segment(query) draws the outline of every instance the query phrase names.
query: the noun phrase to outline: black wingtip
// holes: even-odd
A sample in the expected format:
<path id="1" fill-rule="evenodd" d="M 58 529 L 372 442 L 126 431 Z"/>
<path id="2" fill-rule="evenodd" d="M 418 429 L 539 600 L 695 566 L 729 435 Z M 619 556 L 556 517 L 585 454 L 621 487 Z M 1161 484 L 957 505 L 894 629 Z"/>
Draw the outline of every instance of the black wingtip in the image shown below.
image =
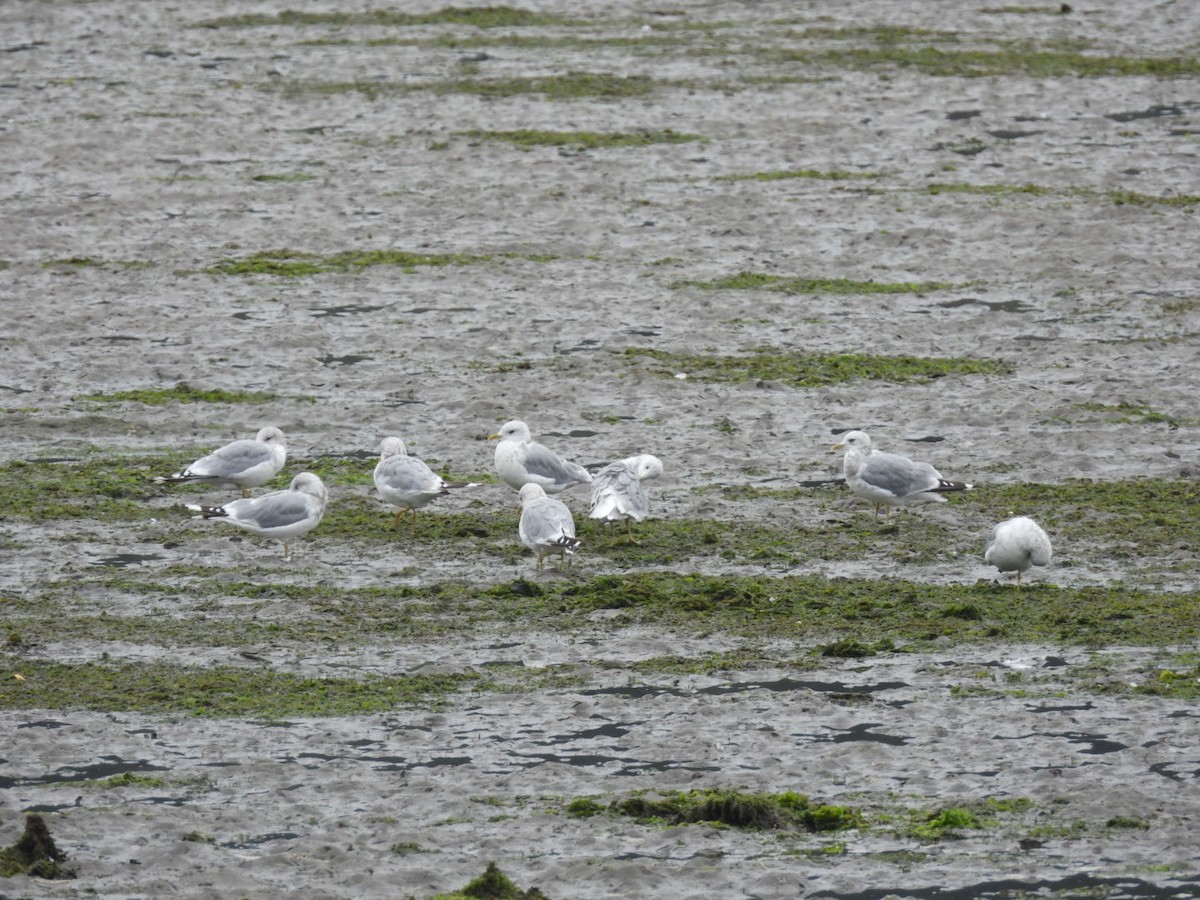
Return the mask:
<path id="1" fill-rule="evenodd" d="M 967 491 L 972 489 L 976 486 L 971 483 L 958 482 L 941 479 L 934 491 L 939 492 Z"/>

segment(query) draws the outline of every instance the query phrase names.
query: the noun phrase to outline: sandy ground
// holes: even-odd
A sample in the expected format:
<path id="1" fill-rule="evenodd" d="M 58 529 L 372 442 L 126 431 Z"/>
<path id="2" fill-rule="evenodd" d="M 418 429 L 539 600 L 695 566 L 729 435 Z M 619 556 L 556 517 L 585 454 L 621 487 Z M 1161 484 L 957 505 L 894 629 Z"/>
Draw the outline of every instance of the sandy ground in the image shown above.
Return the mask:
<path id="1" fill-rule="evenodd" d="M 657 515 L 805 519 L 860 514 L 852 499 L 741 503 L 698 488 L 744 483 L 777 488 L 836 475 L 833 435 L 854 426 L 957 477 L 1009 482 L 1196 476 L 1200 442 L 1196 419 L 1196 207 L 1109 202 L 1114 190 L 1161 197 L 1196 193 L 1200 112 L 1194 77 L 933 77 L 893 65 L 872 71 L 771 60 L 746 48 L 872 46 L 867 28 L 890 26 L 958 34 L 954 47 L 1089 41 L 1092 54 L 1196 55 L 1200 12 L 1183 3 L 1082 3 L 1068 16 L 931 2 L 588 4 L 592 25 L 519 31 L 587 36 L 606 42 L 475 48 L 370 41 L 480 32 L 464 26 L 193 27 L 216 17 L 277 10 L 254 3 L 14 2 L 0 6 L 0 294 L 6 314 L 0 349 L 0 460 L 212 446 L 274 422 L 288 432 L 293 459 L 374 451 L 382 435 L 399 432 L 455 473 L 489 471 L 487 433 L 512 416 L 587 465 L 644 451 L 662 456 L 669 475 L 653 489 Z M 1041 890 L 1067 896 L 1182 896 L 1200 890 L 1197 712 L 1187 702 L 954 696 L 950 689 L 980 672 L 1072 670 L 1102 655 L 1132 670 L 1156 651 L 1126 648 L 987 647 L 829 664 L 801 675 L 781 669 L 631 682 L 619 663 L 731 648 L 733 637 L 660 634 L 601 623 L 581 635 L 479 634 L 466 644 L 374 645 L 269 659 L 269 666 L 308 673 L 447 671 L 502 661 L 530 666 L 606 661 L 584 688 L 459 698 L 443 711 L 265 724 L 48 710 L 3 712 L 1 845 L 16 839 L 22 810 L 42 809 L 80 876 L 70 883 L 0 883 L 0 896 L 189 896 L 423 897 L 462 886 L 494 858 L 513 879 L 553 897 L 1000 897 Z M 798 791 L 834 804 L 914 806 L 1031 796 L 1091 830 L 1023 845 L 1004 828 L 931 844 L 882 829 L 830 838 L 749 834 L 698 826 L 668 829 L 560 814 L 571 797 L 717 784 Z M 240 567 L 264 559 L 285 578 L 369 586 L 396 577 L 502 582 L 529 572 L 466 554 L 434 559 L 307 538 L 289 567 L 263 544 L 192 532 L 181 546 L 165 502 L 160 530 L 91 528 L 82 541 L 5 518 L 0 590 L 9 592 L 122 553 Z M 773 382 L 726 385 L 660 376 L 621 355 L 628 346 L 725 355 L 757 348 L 1005 359 L 1013 375 L 946 377 L 924 386 L 868 383 L 799 391 Z M 458 77 L 537 77 L 579 70 L 677 82 L 634 99 L 553 101 L 531 93 L 496 99 L 448 91 L 295 91 L 300 82 L 433 84 Z M 287 278 L 206 275 L 221 260 L 275 248 L 322 254 L 385 249 L 492 256 L 486 263 Z M 742 271 L 888 282 L 949 282 L 940 292 L 838 297 L 672 287 Z M 466 135 L 473 130 L 632 131 L 667 127 L 707 142 L 596 150 L 517 147 Z M 80 396 L 179 383 L 279 394 L 263 406 L 94 404 Z M 978 555 L 907 570 L 890 559 L 799 570 L 970 583 L 993 574 Z M 1052 568 L 1040 577 L 1059 584 L 1142 583 L 1123 560 L 1080 552 L 1089 564 Z M 719 23 L 720 52 L 612 42 L 698 23 Z M 167 774 L 179 790 L 80 792 L 75 782 L 128 771 Z M 39 651 L 60 658 L 153 658 L 163 648 L 49 643 Z M 1081 411 L 1125 402 L 1186 423 L 1123 424 Z M 873 174 L 872 180 L 729 180 L 726 176 L 801 169 Z M 928 193 L 935 183 L 1050 187 L 1046 194 Z M 1154 586 L 1195 592 L 1195 548 L 1183 549 L 1186 566 L 1156 574 Z M 953 505 L 920 511 L 931 520 L 983 527 Z M 1104 829 L 1116 813 L 1149 821 L 1149 829 Z M 485 486 L 472 502 L 513 503 L 499 486 Z M 613 571 L 581 553 L 576 578 Z M 752 562 L 714 560 L 709 572 L 754 571 Z M 181 651 L 198 665 L 221 658 L 200 648 Z M 574 15 L 574 7 L 545 1 L 529 8 Z"/>

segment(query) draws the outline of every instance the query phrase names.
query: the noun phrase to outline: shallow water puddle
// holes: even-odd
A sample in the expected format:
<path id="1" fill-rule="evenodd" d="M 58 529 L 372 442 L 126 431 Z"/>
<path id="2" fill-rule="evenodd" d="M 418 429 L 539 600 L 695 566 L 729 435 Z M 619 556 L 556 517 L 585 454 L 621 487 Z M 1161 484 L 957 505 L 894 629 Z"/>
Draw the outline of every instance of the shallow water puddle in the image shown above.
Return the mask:
<path id="1" fill-rule="evenodd" d="M 1102 754 L 1118 752 L 1127 749 L 1129 745 L 1113 740 L 1104 735 L 1090 733 L 1070 731 L 1066 732 L 1031 732 L 1026 734 L 1013 736 L 994 736 L 995 740 L 1025 740 L 1036 737 L 1053 738 L 1062 738 L 1073 744 L 1086 744 L 1089 748 L 1078 751 L 1087 754 Z"/>
<path id="2" fill-rule="evenodd" d="M 219 845 L 224 848 L 237 850 L 254 849 L 266 843 L 281 840 L 292 840 L 301 839 L 303 835 L 293 832 L 273 832 L 237 841 L 226 842 Z"/>
<path id="3" fill-rule="evenodd" d="M 996 301 L 989 301 L 971 297 L 938 303 L 938 308 L 952 309 L 975 305 L 984 307 L 990 312 L 1020 313 L 1033 311 L 1034 307 L 1030 304 L 1020 300 Z"/>
<path id="4" fill-rule="evenodd" d="M 646 724 L 645 720 L 627 723 L 609 723 L 599 727 L 568 734 L 555 735 L 543 740 L 534 740 L 534 744 L 545 746 L 570 743 L 577 741 L 584 741 L 602 737 L 613 738 L 625 737 L 635 727 Z"/>
<path id="5" fill-rule="evenodd" d="M 134 773 L 168 771 L 167 767 L 152 764 L 144 760 L 139 760 L 135 762 L 123 760 L 116 756 L 102 756 L 103 762 L 80 766 L 64 766 L 46 775 L 5 778 L 0 776 L 0 790 L 21 786 L 63 784 L 101 780 Z"/>
<path id="6" fill-rule="evenodd" d="M 146 563 L 165 559 L 161 554 L 120 553 L 115 555 L 103 557 L 96 560 L 92 565 L 104 567 L 122 568 L 141 565 Z"/>
<path id="7" fill-rule="evenodd" d="M 352 303 L 325 307 L 313 307 L 309 312 L 316 318 L 335 318 L 347 316 L 364 314 L 387 308 L 381 305 L 356 304 Z"/>
<path id="8" fill-rule="evenodd" d="M 791 736 L 799 739 L 803 743 L 838 743 L 855 742 L 876 743 L 895 746 L 902 746 L 913 740 L 912 736 L 902 736 L 879 733 L 872 730 L 881 726 L 883 723 L 867 722 L 854 725 L 848 728 L 838 729 L 828 726 L 823 726 L 826 730 L 822 733 L 793 732 Z"/>
<path id="9" fill-rule="evenodd" d="M 1133 878 L 1106 878 L 1084 873 L 1057 879 L 1038 879 L 1034 880 L 1000 879 L 957 888 L 939 886 L 924 888 L 908 886 L 889 889 L 880 885 L 862 892 L 817 891 L 803 895 L 810 900 L 871 900 L 878 897 L 893 896 L 922 900 L 1005 900 L 1014 897 L 1052 896 L 1065 897 L 1102 897 L 1106 900 L 1171 900 L 1175 898 L 1195 897 L 1196 886 L 1200 886 L 1200 879 L 1186 878 L 1174 885 L 1160 885 Z"/>
<path id="10" fill-rule="evenodd" d="M 1190 760 L 1183 765 L 1196 765 L 1191 770 L 1179 769 L 1180 764 L 1167 762 L 1152 764 L 1147 771 L 1173 781 L 1182 782 L 1186 780 L 1200 780 L 1200 758 L 1194 760 Z"/>
<path id="11" fill-rule="evenodd" d="M 1185 114 L 1185 110 L 1191 110 L 1197 108 L 1200 104 L 1192 102 L 1179 104 L 1157 104 L 1140 111 L 1131 111 L 1109 114 L 1104 117 L 1117 122 L 1124 123 L 1145 119 L 1149 119 L 1181 116 Z"/>
<path id="12" fill-rule="evenodd" d="M 373 359 L 371 356 L 354 354 L 350 354 L 342 356 L 326 355 L 322 357 L 317 357 L 317 361 L 323 366 L 328 367 L 334 367 L 349 366 Z"/>

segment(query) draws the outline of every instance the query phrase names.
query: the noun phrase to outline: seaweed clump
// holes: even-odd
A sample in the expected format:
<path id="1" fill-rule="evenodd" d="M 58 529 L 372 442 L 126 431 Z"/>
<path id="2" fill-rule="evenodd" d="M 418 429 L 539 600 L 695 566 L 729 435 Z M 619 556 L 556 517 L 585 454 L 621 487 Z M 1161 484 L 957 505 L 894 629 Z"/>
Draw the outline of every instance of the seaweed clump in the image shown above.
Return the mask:
<path id="1" fill-rule="evenodd" d="M 533 888 L 523 891 L 503 873 L 494 861 L 488 863 L 484 874 L 474 879 L 459 891 L 443 895 L 439 895 L 431 900 L 507 900 L 550 900 L 539 889 Z"/>
<path id="2" fill-rule="evenodd" d="M 24 832 L 15 844 L 0 850 L 0 876 L 5 877 L 25 875 L 46 879 L 73 879 L 76 873 L 62 864 L 67 858 L 66 854 L 57 847 L 41 815 L 31 814 L 26 816 Z"/>
<path id="3" fill-rule="evenodd" d="M 712 788 L 678 792 L 661 792 L 657 798 L 638 794 L 612 803 L 609 810 L 645 823 L 680 824 L 709 823 L 750 830 L 800 829 L 812 832 L 834 831 L 860 827 L 864 823 L 861 814 L 848 807 L 812 804 L 808 798 L 791 791 L 773 795 L 751 794 L 725 789 Z M 572 808 L 572 813 L 578 815 L 588 814 L 581 808 Z"/>

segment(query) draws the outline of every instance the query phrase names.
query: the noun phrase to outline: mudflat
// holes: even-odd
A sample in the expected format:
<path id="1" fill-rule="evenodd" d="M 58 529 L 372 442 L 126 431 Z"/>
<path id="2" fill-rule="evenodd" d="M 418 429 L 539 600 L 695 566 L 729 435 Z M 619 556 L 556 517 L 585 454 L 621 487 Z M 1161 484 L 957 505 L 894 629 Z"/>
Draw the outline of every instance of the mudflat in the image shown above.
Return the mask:
<path id="1" fill-rule="evenodd" d="M 0 655 L 0 847 L 17 841 L 27 813 L 41 814 L 74 879 L 15 876 L 0 883 L 4 897 L 428 897 L 460 890 L 493 862 L 518 886 L 551 897 L 1173 897 L 1200 890 L 1197 697 L 1200 692 L 1200 409 L 1197 405 L 1200 12 L 1185 4 L 705 3 L 346 8 L 316 3 L 291 12 L 235 0 L 177 5 L 18 0 L 0 6 L 0 300 L 0 610 L 7 637 Z M 647 484 L 652 518 L 631 528 L 590 522 L 586 486 L 564 492 L 583 544 L 572 561 L 538 568 L 517 537 L 517 494 L 496 478 L 488 435 L 515 417 L 564 457 L 591 468 L 642 452 L 660 456 L 666 473 Z M 263 493 L 312 470 L 330 490 L 325 519 L 282 557 L 279 544 L 185 510 L 234 500 L 238 491 L 153 481 L 269 424 L 285 431 L 289 462 Z M 834 443 L 852 428 L 975 489 L 882 517 L 845 488 Z M 370 479 L 382 438 L 393 434 L 461 488 L 397 524 Z M 1014 581 L 982 558 L 992 525 L 1014 514 L 1035 517 L 1054 541 L 1054 561 Z"/>

